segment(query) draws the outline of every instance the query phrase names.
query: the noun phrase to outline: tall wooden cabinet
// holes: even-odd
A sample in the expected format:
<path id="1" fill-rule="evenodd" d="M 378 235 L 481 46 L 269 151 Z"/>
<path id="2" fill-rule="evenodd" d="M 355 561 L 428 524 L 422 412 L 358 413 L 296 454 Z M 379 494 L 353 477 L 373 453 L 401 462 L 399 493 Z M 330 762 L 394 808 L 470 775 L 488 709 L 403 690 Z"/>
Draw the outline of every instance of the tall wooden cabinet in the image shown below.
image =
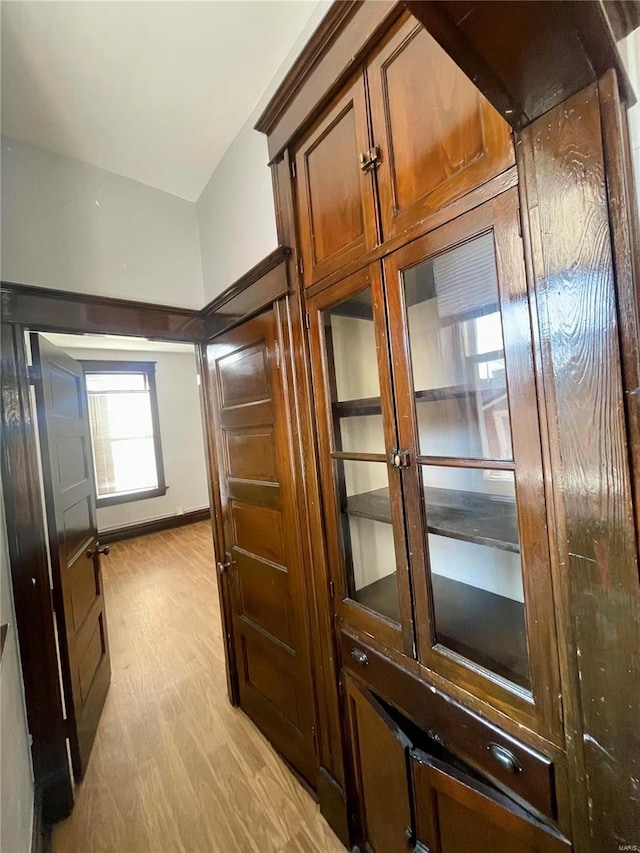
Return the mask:
<path id="1" fill-rule="evenodd" d="M 279 310 L 290 325 L 288 420 L 297 490 L 304 582 L 315 710 L 313 730 L 320 807 L 346 843 L 377 853 L 412 850 L 432 853 L 538 851 L 599 853 L 615 842 L 632 844 L 640 816 L 630 780 L 640 778 L 640 745 L 631 720 L 640 712 L 640 670 L 630 650 L 640 642 L 640 594 L 632 485 L 638 465 L 632 339 L 638 325 L 633 273 L 637 250 L 630 212 L 620 204 L 628 187 L 622 99 L 631 96 L 620 66 L 609 71 L 595 35 L 602 5 L 586 0 L 578 17 L 573 4 L 365 2 L 337 4 L 276 94 L 257 126 L 268 134 L 280 240 L 290 247 L 290 290 Z M 552 39 L 543 6 L 556 21 Z M 614 671 L 625 701 L 615 695 Z M 502 36 L 508 22 L 513 44 Z"/>

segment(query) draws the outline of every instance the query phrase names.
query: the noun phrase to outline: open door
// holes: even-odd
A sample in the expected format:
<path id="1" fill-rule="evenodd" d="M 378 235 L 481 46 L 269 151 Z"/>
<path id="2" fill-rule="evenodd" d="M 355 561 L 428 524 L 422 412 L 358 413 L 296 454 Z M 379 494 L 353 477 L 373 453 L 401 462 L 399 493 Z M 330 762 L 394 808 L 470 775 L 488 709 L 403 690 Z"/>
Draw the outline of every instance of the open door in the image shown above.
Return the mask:
<path id="1" fill-rule="evenodd" d="M 31 340 L 51 562 L 53 590 L 67 718 L 67 728 L 75 780 L 79 782 L 84 776 L 110 681 L 110 661 L 100 562 L 100 553 L 109 553 L 107 548 L 101 549 L 97 540 L 95 484 L 85 384 L 81 365 L 40 335 L 33 333 Z"/>
<path id="2" fill-rule="evenodd" d="M 272 309 L 218 338 L 207 349 L 214 391 L 213 396 L 217 426 L 218 458 L 224 529 L 224 557 L 218 565 L 222 583 L 230 586 L 231 612 L 238 676 L 240 706 L 301 775 L 314 784 L 316 764 L 313 735 L 313 691 L 310 668 L 301 561 L 296 529 L 294 488 L 291 471 L 292 448 L 287 423 L 284 365 L 280 365 L 276 311 Z"/>

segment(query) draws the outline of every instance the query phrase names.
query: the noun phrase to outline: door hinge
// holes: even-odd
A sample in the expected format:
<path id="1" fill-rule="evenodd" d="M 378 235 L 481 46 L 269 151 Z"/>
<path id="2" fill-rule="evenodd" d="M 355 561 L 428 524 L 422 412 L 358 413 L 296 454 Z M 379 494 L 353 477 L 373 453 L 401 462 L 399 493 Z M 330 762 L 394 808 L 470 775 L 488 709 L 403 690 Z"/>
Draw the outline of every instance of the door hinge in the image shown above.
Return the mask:
<path id="1" fill-rule="evenodd" d="M 520 238 L 522 238 L 522 221 L 521 212 L 520 208 L 517 208 L 517 219 L 518 233 Z"/>
<path id="2" fill-rule="evenodd" d="M 329 589 L 330 597 L 332 600 L 335 598 L 335 588 L 333 580 L 330 579 L 328 585 L 329 585 Z"/>
<path id="3" fill-rule="evenodd" d="M 39 365 L 28 365 L 28 376 L 30 384 L 34 384 L 42 380 L 42 374 Z"/>
<path id="4" fill-rule="evenodd" d="M 310 315 L 307 311 L 307 313 L 305 313 L 305 318 L 304 320 L 306 329 L 309 330 L 310 328 Z"/>
<path id="5" fill-rule="evenodd" d="M 402 450 L 396 449 L 391 452 L 389 459 L 391 466 L 397 469 L 405 469 L 410 467 L 411 462 L 409 450 Z"/>
<path id="6" fill-rule="evenodd" d="M 314 752 L 317 756 L 319 753 L 318 740 L 316 727 L 312 725 L 311 730 L 313 740 Z"/>
<path id="7" fill-rule="evenodd" d="M 292 178 L 296 178 L 296 166 L 295 159 L 291 159 L 290 162 L 290 170 Z"/>
<path id="8" fill-rule="evenodd" d="M 276 339 L 274 342 L 274 350 L 276 366 L 276 370 L 280 370 L 281 364 L 280 346 L 278 341 Z"/>
<path id="9" fill-rule="evenodd" d="M 564 712 L 563 699 L 562 694 L 558 694 L 558 701 L 559 713 L 560 723 L 562 727 L 564 724 Z"/>
<path id="10" fill-rule="evenodd" d="M 360 162 L 360 167 L 362 171 L 367 172 L 378 168 L 381 162 L 381 154 L 380 147 L 376 145 L 368 150 L 361 153 L 359 158 Z"/>
<path id="11" fill-rule="evenodd" d="M 300 254 L 298 257 L 298 270 L 301 276 L 304 274 L 304 267 L 302 255 Z"/>

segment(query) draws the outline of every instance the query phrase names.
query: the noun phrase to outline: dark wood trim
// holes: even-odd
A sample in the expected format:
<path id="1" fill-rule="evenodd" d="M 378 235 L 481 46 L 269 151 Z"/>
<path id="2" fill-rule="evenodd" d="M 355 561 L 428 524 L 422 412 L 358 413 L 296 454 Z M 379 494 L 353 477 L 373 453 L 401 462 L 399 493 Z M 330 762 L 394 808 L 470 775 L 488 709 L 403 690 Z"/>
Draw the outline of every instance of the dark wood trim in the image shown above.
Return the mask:
<path id="1" fill-rule="evenodd" d="M 348 809 L 345 792 L 342 788 L 324 767 L 320 767 L 317 778 L 317 799 L 320 805 L 321 812 L 342 843 L 348 848 L 350 843 Z"/>
<path id="2" fill-rule="evenodd" d="M 173 515 L 108 530 L 99 534 L 100 544 L 103 545 L 177 528 L 190 524 L 200 522 L 211 518 L 211 511 L 208 507 L 202 509 L 190 511 L 180 515 Z"/>
<path id="3" fill-rule="evenodd" d="M 272 164 L 278 158 L 294 136 L 310 125 L 330 96 L 334 94 L 361 65 L 366 54 L 372 47 L 380 35 L 404 10 L 403 4 L 394 0 L 343 2 L 338 0 L 333 5 L 322 23 L 310 39 L 301 55 L 277 90 L 255 125 L 256 129 L 268 135 L 269 158 Z"/>
<path id="4" fill-rule="evenodd" d="M 131 335 L 169 341 L 196 342 L 202 339 L 204 332 L 204 324 L 199 312 L 195 310 L 65 291 L 12 283 L 2 282 L 0 295 L 3 321 L 12 324 L 20 324 L 34 331 Z"/>
<path id="5" fill-rule="evenodd" d="M 288 263 L 292 292 L 286 301 L 291 329 L 282 355 L 292 378 L 288 385 L 292 418 L 291 427 L 297 452 L 292 460 L 295 470 L 295 479 L 300 517 L 303 565 L 308 596 L 308 610 L 311 634 L 317 640 L 311 644 L 312 663 L 315 675 L 319 774 L 326 773 L 343 792 L 345 788 L 345 731 L 341 724 L 338 661 L 325 541 L 324 522 L 318 475 L 317 438 L 304 305 L 297 271 L 298 259 L 294 213 L 293 185 L 289 154 L 285 152 L 284 157 L 271 167 L 276 204 L 278 235 L 281 241 L 293 247 Z M 344 836 L 344 823 L 329 786 L 318 777 L 317 788 L 321 812 L 340 838 Z"/>
<path id="6" fill-rule="evenodd" d="M 42 799 L 38 786 L 34 787 L 34 797 L 31 844 L 31 853 L 51 853 L 52 847 L 52 834 L 51 825 L 44 822 L 43 818 Z"/>
<path id="7" fill-rule="evenodd" d="M 259 117 L 254 127 L 258 132 L 269 133 L 271 129 L 289 107 L 291 101 L 303 86 L 305 81 L 330 45 L 339 37 L 341 31 L 361 4 L 361 0 L 345 0 L 332 4 L 293 64 L 284 80 L 279 86 L 268 104 Z"/>
<path id="8" fill-rule="evenodd" d="M 610 68 L 617 68 L 625 100 L 632 105 L 635 99 L 632 86 L 626 73 L 605 8 L 606 4 L 596 0 L 583 0 L 579 4 L 568 0 L 556 0 L 551 4 L 545 0 L 466 0 L 404 0 L 406 6 L 443 47 L 514 129 L 519 130 L 598 79 Z"/>
<path id="9" fill-rule="evenodd" d="M 212 386 L 213 371 L 209 366 L 207 350 L 209 345 L 202 343 L 197 347 L 198 367 L 200 378 L 200 392 L 201 414 L 207 463 L 207 474 L 212 520 L 212 531 L 214 558 L 216 562 L 225 560 L 224 527 L 216 445 L 216 433 L 219 429 L 214 402 L 215 390 Z M 228 699 L 235 708 L 240 704 L 239 683 L 232 618 L 230 581 L 229 572 L 220 575 L 217 585 L 224 642 L 225 665 Z"/>
<path id="10" fill-rule="evenodd" d="M 406 7 L 422 23 L 515 130 L 519 130 L 588 85 L 598 80 L 609 68 L 616 68 L 624 100 L 631 105 L 636 100 L 617 47 L 618 30 L 632 27 L 634 17 L 597 0 L 555 0 L 554 4 L 541 0 L 413 0 L 401 2 L 339 2 L 334 3 L 255 124 L 256 129 L 268 135 L 269 155 L 273 163 L 288 144 L 308 126 L 327 100 L 362 63 L 381 31 L 392 23 Z"/>
<path id="11" fill-rule="evenodd" d="M 610 70 L 598 86 L 600 102 L 607 188 L 610 213 L 610 225 L 617 284 L 618 317 L 622 347 L 622 366 L 630 459 L 638 546 L 640 551 L 640 228 L 626 111 L 620 99 L 614 71 Z M 640 3 L 636 11 L 640 17 Z"/>
<path id="12" fill-rule="evenodd" d="M 201 314 L 204 323 L 206 339 L 210 339 L 244 321 L 268 306 L 289 292 L 289 280 L 287 270 L 287 262 L 292 252 L 289 248 L 281 245 L 252 268 L 202 309 Z"/>
<path id="13" fill-rule="evenodd" d="M 42 512 L 37 444 L 30 395 L 24 332 L 21 327 L 3 323 L 1 336 L 2 366 L 2 479 L 5 486 L 5 509 L 13 592 L 29 730 L 32 737 L 32 756 L 35 783 L 41 792 L 43 819 L 49 824 L 68 817 L 73 807 L 73 791 L 67 754 L 66 735 L 56 649 L 56 640 L 50 590 L 45 523 Z"/>
<path id="14" fill-rule="evenodd" d="M 119 493 L 98 498 L 96 498 L 96 508 L 99 509 L 111 506 L 151 499 L 166 495 L 170 488 L 164 484 L 158 488 L 134 492 L 123 493 Z"/>
<path id="15" fill-rule="evenodd" d="M 129 493 L 108 495 L 100 497 L 96 494 L 96 507 L 98 508 L 121 504 L 163 496 L 167 493 L 169 487 L 166 483 L 162 450 L 159 411 L 156 384 L 156 361 L 86 360 L 79 360 L 85 373 L 144 373 L 148 379 L 156 469 L 158 482 L 156 488 Z"/>
<path id="16" fill-rule="evenodd" d="M 6 645 L 6 641 L 8 636 L 8 630 L 11 623 L 3 623 L 0 627 L 0 664 L 2 662 Z"/>
<path id="17" fill-rule="evenodd" d="M 150 303 L 105 297 L 7 282 L 0 283 L 0 300 L 3 322 L 14 325 L 19 324 L 33 331 L 64 332 L 74 334 L 110 334 L 145 337 L 153 340 L 195 343 L 210 339 L 251 317 L 289 292 L 288 260 L 292 251 L 286 246 L 280 245 L 218 296 L 199 311 Z"/>

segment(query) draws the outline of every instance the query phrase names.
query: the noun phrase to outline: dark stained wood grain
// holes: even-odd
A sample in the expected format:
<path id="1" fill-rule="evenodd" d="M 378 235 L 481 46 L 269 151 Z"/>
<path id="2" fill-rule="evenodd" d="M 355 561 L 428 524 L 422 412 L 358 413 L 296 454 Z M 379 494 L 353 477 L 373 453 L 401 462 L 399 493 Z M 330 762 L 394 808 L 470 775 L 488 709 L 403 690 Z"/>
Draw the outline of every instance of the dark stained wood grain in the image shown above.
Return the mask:
<path id="1" fill-rule="evenodd" d="M 280 246 L 272 252 L 205 306 L 200 312 L 204 325 L 205 338 L 210 339 L 257 313 L 268 306 L 288 292 L 289 284 L 287 269 L 287 262 L 291 252 L 287 246 Z"/>
<path id="2" fill-rule="evenodd" d="M 314 783 L 317 765 L 313 732 L 315 714 L 310 667 L 304 582 L 301 571 L 293 484 L 290 472 L 291 451 L 284 375 L 277 354 L 281 347 L 277 308 L 273 308 L 219 337 L 207 347 L 212 396 L 216 411 L 218 472 L 224 537 L 218 548 L 225 551 L 220 575 L 230 574 L 230 610 L 238 671 L 239 703 L 307 782 Z M 256 455 L 242 461 L 254 467 L 246 470 L 244 501 L 235 497 L 228 484 L 241 482 L 233 455 L 244 453 L 244 443 L 231 440 L 256 428 L 274 436 L 268 445 L 272 458 L 266 467 L 274 473 L 273 482 L 257 479 L 266 469 Z M 277 502 L 273 501 L 273 483 L 278 483 Z M 266 499 L 259 494 L 267 491 Z"/>
<path id="3" fill-rule="evenodd" d="M 30 401 L 24 337 L 21 329 L 3 323 L 1 332 L 2 362 L 2 473 L 17 633 L 19 639 L 29 731 L 33 739 L 32 754 L 34 777 L 42 803 L 43 820 L 47 823 L 58 821 L 70 815 L 74 800 L 68 760 L 56 647 L 54 620 L 51 603 L 45 527 L 41 502 L 34 419 Z"/>
<path id="4" fill-rule="evenodd" d="M 513 165 L 515 161 L 509 126 L 425 29 L 412 16 L 405 14 L 378 47 L 366 66 L 372 117 L 372 141 L 381 148 L 381 163 L 377 174 L 384 239 L 411 231 L 423 219 Z M 437 85 L 425 85 L 425 81 L 437 81 Z"/>
<path id="5" fill-rule="evenodd" d="M 361 170 L 360 155 L 370 148 L 364 78 L 361 73 L 349 83 L 296 148 L 295 156 L 300 244 L 305 286 L 309 286 L 375 246 L 377 237 L 373 174 Z"/>
<path id="6" fill-rule="evenodd" d="M 200 393 L 201 417 L 207 460 L 207 476 L 211 513 L 214 559 L 216 563 L 226 561 L 220 478 L 222 458 L 218 456 L 217 436 L 220 430 L 215 401 L 215 386 L 207 355 L 207 344 L 202 343 L 197 346 L 198 371 L 200 378 Z M 227 692 L 230 703 L 234 706 L 239 705 L 239 690 L 232 615 L 231 587 L 229 573 L 218 576 L 217 588 L 223 635 Z"/>
<path id="7" fill-rule="evenodd" d="M 434 602 L 437 611 L 436 630 L 437 640 L 449 649 L 526 688 L 529 686 L 529 671 L 523 603 L 432 573 L 431 580 Z M 358 602 L 376 612 L 384 612 L 397 597 L 392 576 L 387 576 L 358 591 Z M 399 621 L 400 614 L 398 609 L 389 615 Z"/>
<path id="8" fill-rule="evenodd" d="M 107 620 L 97 526 L 95 477 L 93 466 L 88 405 L 82 365 L 41 335 L 31 333 L 32 362 L 40 374 L 35 386 L 36 404 L 51 565 L 52 591 L 57 623 L 61 675 L 64 689 L 68 736 L 75 780 L 78 784 L 85 775 L 111 678 Z"/>
<path id="9" fill-rule="evenodd" d="M 405 4 L 516 130 L 521 129 L 598 78 L 612 67 L 618 70 L 626 97 L 633 103 L 633 92 L 617 49 L 616 40 L 607 19 L 606 7 L 610 4 L 587 0 L 577 3 L 566 0 L 557 0 L 551 4 L 542 0 L 437 0 L 406 0 Z"/>
<path id="10" fill-rule="evenodd" d="M 626 110 L 620 99 L 615 72 L 611 69 L 600 82 L 598 88 L 602 118 L 602 127 L 613 254 L 615 263 L 616 289 L 622 353 L 622 370 L 629 449 L 631 457 L 631 474 L 638 541 L 640 546 L 640 270 L 640 224 L 638 220 L 638 201 L 635 187 Z M 640 15 L 640 4 L 637 4 L 636 15 Z"/>
<path id="11" fill-rule="evenodd" d="M 289 142 L 314 119 L 319 107 L 338 90 L 362 63 L 363 58 L 384 29 L 403 12 L 402 4 L 394 0 L 381 0 L 377 2 L 350 1 L 335 3 L 326 18 L 327 26 L 322 22 L 277 90 L 255 125 L 256 129 L 268 135 L 269 155 L 272 163 L 280 156 Z"/>
<path id="12" fill-rule="evenodd" d="M 78 334 L 105 333 L 146 337 L 162 340 L 195 342 L 202 339 L 204 334 L 204 323 L 198 311 L 161 305 L 91 295 L 3 282 L 1 286 L 2 312 L 4 322 L 22 324 L 33 330 L 69 332 Z"/>
<path id="13" fill-rule="evenodd" d="M 502 790 L 552 819 L 558 817 L 554 779 L 557 767 L 562 765 L 562 753 L 556 749 L 552 759 L 545 753 L 553 750 L 547 743 L 544 752 L 530 747 L 522 740 L 524 732 L 515 737 L 455 701 L 441 687 L 436 688 L 431 680 L 422 679 L 405 667 L 390 661 L 388 655 L 362 638 L 343 632 L 341 638 L 342 664 L 370 689 L 405 715 L 424 733 L 437 740 L 449 751 L 487 777 Z M 492 742 L 497 743 L 510 751 L 523 769 L 515 774 L 497 763 L 486 747 Z M 364 666 L 350 653 L 355 650 L 365 651 L 368 661 Z"/>
<path id="14" fill-rule="evenodd" d="M 515 503 L 486 494 L 428 487 L 424 487 L 424 498 L 428 531 L 433 534 L 496 548 L 516 553 L 520 551 Z M 351 496 L 347 499 L 345 511 L 349 514 L 391 523 L 389 489 L 380 489 Z"/>
<path id="15" fill-rule="evenodd" d="M 531 262 L 535 280 L 545 391 L 547 398 L 558 574 L 558 625 L 569 653 L 563 686 L 567 701 L 567 742 L 576 849 L 598 851 L 638 842 L 638 779 L 640 775 L 640 658 L 640 603 L 636 538 L 632 502 L 614 270 L 609 225 L 598 92 L 593 85 L 538 121 L 522 135 L 522 161 L 531 234 Z"/>
<path id="16" fill-rule="evenodd" d="M 491 788 L 464 771 L 418 750 L 412 750 L 412 776 L 420 811 L 421 827 L 429 839 L 438 838 L 438 853 L 486 853 L 493 850 L 502 853 L 570 853 L 572 844 L 554 828 L 546 825 L 495 792 Z M 429 832 L 431 822 L 434 830 Z"/>
<path id="17" fill-rule="evenodd" d="M 286 153 L 272 168 L 277 228 L 280 241 L 293 248 L 289 261 L 289 277 L 293 285 L 282 319 L 282 364 L 289 378 L 286 385 L 290 410 L 293 448 L 291 471 L 295 481 L 297 509 L 301 532 L 301 551 L 307 597 L 310 630 L 315 640 L 311 645 L 317 714 L 316 724 L 319 765 L 317 789 L 321 811 L 346 846 L 349 842 L 342 735 L 338 689 L 338 669 L 334 623 L 317 472 L 316 437 L 304 308 L 302 303 L 297 272 L 298 259 L 290 155 Z"/>
<path id="18" fill-rule="evenodd" d="M 397 725 L 391 720 L 369 692 L 361 690 L 353 680 L 347 677 L 345 681 L 346 702 L 351 739 L 353 770 L 353 776 L 358 799 L 358 841 L 366 850 L 379 851 L 386 853 L 405 853 L 410 839 L 413 821 L 411 797 L 408 781 L 408 753 L 411 743 Z"/>

